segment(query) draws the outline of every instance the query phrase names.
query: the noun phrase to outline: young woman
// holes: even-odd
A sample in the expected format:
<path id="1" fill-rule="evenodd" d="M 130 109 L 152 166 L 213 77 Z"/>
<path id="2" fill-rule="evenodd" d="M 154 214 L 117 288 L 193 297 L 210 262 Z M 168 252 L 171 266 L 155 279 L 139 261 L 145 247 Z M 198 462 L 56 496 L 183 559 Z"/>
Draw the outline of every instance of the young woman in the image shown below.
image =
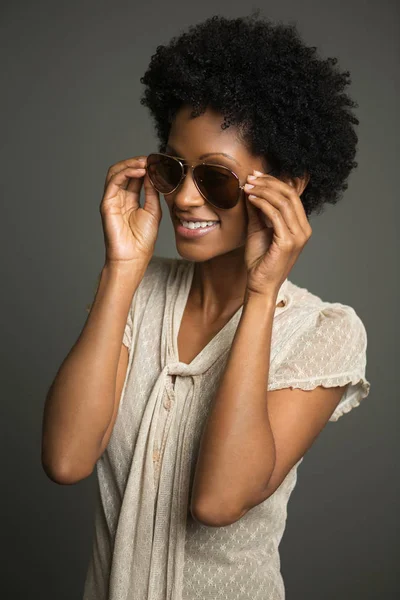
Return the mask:
<path id="1" fill-rule="evenodd" d="M 294 25 L 273 24 L 257 15 L 230 20 L 216 15 L 157 49 L 141 82 L 147 87 L 142 101 L 154 117 L 160 144 L 156 152 L 123 160 L 109 168 L 101 208 L 106 248 L 105 262 L 85 327 L 55 378 L 46 402 L 43 432 L 43 465 L 50 478 L 60 483 L 74 483 L 90 475 L 96 466 L 99 486 L 92 554 L 85 583 L 84 600 L 143 600 L 248 599 L 283 600 L 285 596 L 278 549 L 285 527 L 287 504 L 297 479 L 297 467 L 328 421 L 336 421 L 369 394 L 370 385 L 365 376 L 367 338 L 364 324 L 351 306 L 323 300 L 287 278 L 312 233 L 309 215 L 321 212 L 325 203 L 336 203 L 347 186 L 346 181 L 354 166 L 357 138 L 353 126 L 359 123 L 349 109 L 357 105 L 344 92 L 350 73 L 337 71 L 335 59 L 318 58 L 315 47 L 305 46 Z M 173 223 L 180 260 L 153 256 L 162 212 L 161 193 Z M 138 201 L 142 184 L 145 195 L 143 208 Z"/>

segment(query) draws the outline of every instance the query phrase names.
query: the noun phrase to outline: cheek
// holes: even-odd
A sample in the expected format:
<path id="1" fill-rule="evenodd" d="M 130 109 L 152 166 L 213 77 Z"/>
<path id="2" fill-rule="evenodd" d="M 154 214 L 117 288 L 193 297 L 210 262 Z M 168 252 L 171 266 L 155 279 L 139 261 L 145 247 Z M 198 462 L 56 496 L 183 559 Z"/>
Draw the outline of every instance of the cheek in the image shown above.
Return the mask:
<path id="1" fill-rule="evenodd" d="M 246 206 L 244 200 L 241 200 L 235 208 L 235 216 L 237 224 L 237 228 L 244 231 L 245 234 L 247 231 L 248 216 Z"/>
<path id="2" fill-rule="evenodd" d="M 247 229 L 248 217 L 246 207 L 242 201 L 237 206 L 229 211 L 227 211 L 225 215 L 221 215 L 222 227 L 225 232 L 231 235 L 236 237 L 238 241 L 246 238 L 247 233 Z"/>
<path id="3" fill-rule="evenodd" d="M 161 205 L 164 205 L 168 210 L 170 214 L 171 219 L 173 219 L 174 203 L 172 196 L 173 195 L 163 196 L 165 195 L 160 195 L 160 201 Z"/>

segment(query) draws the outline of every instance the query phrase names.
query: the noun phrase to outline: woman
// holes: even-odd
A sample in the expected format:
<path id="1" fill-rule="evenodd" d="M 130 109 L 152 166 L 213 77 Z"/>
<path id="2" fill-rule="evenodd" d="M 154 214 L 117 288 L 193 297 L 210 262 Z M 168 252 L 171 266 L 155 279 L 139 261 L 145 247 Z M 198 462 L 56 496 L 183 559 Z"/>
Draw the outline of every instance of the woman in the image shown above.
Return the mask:
<path id="1" fill-rule="evenodd" d="M 160 141 L 158 152 L 121 161 L 109 168 L 101 208 L 107 255 L 90 313 L 80 337 L 57 375 L 46 402 L 43 436 L 43 465 L 50 477 L 60 483 L 74 483 L 90 475 L 96 465 L 99 484 L 93 550 L 85 582 L 84 600 L 185 600 L 221 598 L 282 600 L 285 596 L 278 548 L 285 526 L 287 505 L 304 455 L 328 421 L 336 421 L 369 394 L 370 385 L 365 376 L 367 339 L 364 325 L 352 307 L 325 301 L 287 278 L 312 233 L 309 216 L 338 201 L 353 167 L 357 137 L 352 126 L 359 123 L 349 109 L 357 105 L 343 92 L 350 74 L 335 69 L 336 59 L 318 59 L 315 48 L 304 45 L 295 27 L 258 19 L 258 11 L 250 17 L 231 19 L 215 16 L 158 48 L 142 81 L 147 87 L 142 101 L 151 111 Z M 174 227 L 180 260 L 153 256 L 161 217 L 160 192 L 164 196 Z M 138 201 L 142 184 L 146 194 L 143 208 Z"/>

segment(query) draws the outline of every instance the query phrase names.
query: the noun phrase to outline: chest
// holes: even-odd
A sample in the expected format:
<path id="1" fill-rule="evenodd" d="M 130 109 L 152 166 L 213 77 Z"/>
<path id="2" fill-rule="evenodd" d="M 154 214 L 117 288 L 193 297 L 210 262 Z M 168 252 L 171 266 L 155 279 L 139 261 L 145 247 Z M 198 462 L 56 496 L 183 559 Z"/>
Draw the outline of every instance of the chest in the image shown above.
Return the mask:
<path id="1" fill-rule="evenodd" d="M 226 325 L 234 313 L 236 309 L 229 314 L 224 318 L 220 319 L 214 323 L 205 325 L 200 319 L 199 315 L 191 311 L 187 305 L 183 314 L 178 334 L 177 343 L 179 361 L 189 365 L 197 356 Z M 172 376 L 172 385 L 174 385 L 176 376 Z M 282 302 L 277 306 L 283 306 Z"/>
<path id="2" fill-rule="evenodd" d="M 217 322 L 211 326 L 205 326 L 193 315 L 187 312 L 183 316 L 178 335 L 177 341 L 179 361 L 189 365 L 198 354 L 202 351 L 218 332 L 222 329 L 229 319 Z"/>
<path id="3" fill-rule="evenodd" d="M 227 323 L 230 317 L 219 320 L 212 324 L 205 325 L 196 314 L 191 311 L 186 307 L 182 317 L 177 339 L 177 345 L 179 361 L 189 365 L 211 341 L 217 334 Z M 172 376 L 172 384 L 174 385 L 176 376 Z"/>

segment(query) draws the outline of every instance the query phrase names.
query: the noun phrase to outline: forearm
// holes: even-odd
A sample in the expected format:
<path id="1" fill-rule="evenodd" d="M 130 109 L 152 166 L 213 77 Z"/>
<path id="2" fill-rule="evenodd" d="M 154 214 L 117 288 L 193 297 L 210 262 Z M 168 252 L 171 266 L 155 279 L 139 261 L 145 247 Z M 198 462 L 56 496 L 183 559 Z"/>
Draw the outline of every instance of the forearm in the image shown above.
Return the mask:
<path id="1" fill-rule="evenodd" d="M 43 417 L 42 446 L 42 464 L 49 476 L 56 477 L 70 472 L 86 474 L 89 465 L 94 463 L 100 442 L 112 417 L 115 398 L 116 377 L 123 335 L 130 305 L 134 294 L 143 276 L 144 269 L 126 266 L 112 266 L 107 264 L 103 267 L 97 292 L 89 315 L 80 335 L 59 369 L 47 395 Z"/>
<path id="2" fill-rule="evenodd" d="M 239 515 L 252 499 L 260 497 L 274 468 L 275 460 L 275 447 L 267 410 L 267 396 L 272 328 L 277 296 L 270 298 L 258 296 L 250 296 L 245 302 L 221 381 L 211 406 L 207 422 L 202 436 L 194 482 L 192 500 L 192 509 L 198 507 L 199 512 L 204 514 Z"/>

